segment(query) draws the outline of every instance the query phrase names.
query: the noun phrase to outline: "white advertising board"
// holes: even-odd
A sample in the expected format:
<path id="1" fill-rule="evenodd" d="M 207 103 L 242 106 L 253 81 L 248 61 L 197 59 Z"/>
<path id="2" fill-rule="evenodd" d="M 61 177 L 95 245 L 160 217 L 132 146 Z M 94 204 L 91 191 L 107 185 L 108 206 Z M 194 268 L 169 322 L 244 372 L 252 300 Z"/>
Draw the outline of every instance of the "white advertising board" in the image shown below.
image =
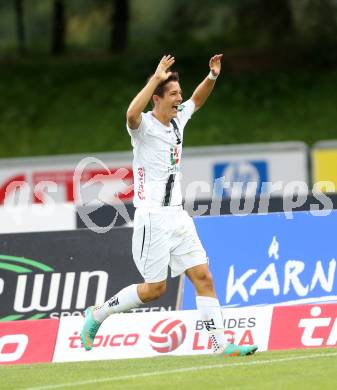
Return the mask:
<path id="1" fill-rule="evenodd" d="M 145 313 L 121 314 L 110 316 L 102 325 L 95 339 L 94 348 L 90 351 L 85 351 L 80 342 L 79 333 L 83 323 L 83 317 L 61 317 L 53 359 L 53 362 L 94 360 L 115 359 L 136 358 L 167 355 L 192 355 L 212 353 L 212 344 L 196 309 L 190 311 L 160 312 Z M 237 344 L 257 344 L 260 352 L 267 350 L 272 313 L 272 307 L 240 308 L 222 310 L 225 320 L 225 333 L 230 341 L 234 338 Z"/>
<path id="2" fill-rule="evenodd" d="M 71 230 L 76 229 L 76 209 L 74 203 L 69 203 L 59 204 L 55 203 L 47 205 L 32 204 L 13 207 L 7 206 L 0 207 L 0 234 L 11 233 L 33 232 L 52 231 Z"/>
<path id="3" fill-rule="evenodd" d="M 116 197 L 124 201 L 132 201 L 133 194 L 132 153 L 103 153 L 102 154 L 74 155 L 69 155 L 49 157 L 41 157 L 21 159 L 12 159 L 0 160 L 0 204 L 7 203 L 11 205 L 34 203 L 73 202 L 77 204 L 87 204 L 94 200 L 103 203 L 113 202 Z M 73 175 L 76 169 L 77 174 Z"/>
<path id="4" fill-rule="evenodd" d="M 232 197 L 252 196 L 272 193 L 272 195 L 279 196 L 293 193 L 294 187 L 291 183 L 298 181 L 303 182 L 305 187 L 308 183 L 309 178 L 308 167 L 308 151 L 306 145 L 300 142 L 285 142 L 281 143 L 274 143 L 243 145 L 221 146 L 189 149 L 182 160 L 183 182 L 183 191 L 186 200 Z M 305 188 L 301 188 L 297 193 L 308 192 Z M 233 183 L 240 183 L 237 187 Z M 275 184 L 273 189 L 271 183 Z"/>
<path id="5" fill-rule="evenodd" d="M 104 153 L 93 155 L 72 155 L 0 160 L 0 204 L 7 202 L 18 203 L 74 202 L 79 205 L 94 203 L 114 203 L 117 198 L 123 201 L 132 201 L 133 196 L 132 151 L 117 153 Z M 292 193 L 293 187 L 287 189 L 287 184 L 294 181 L 301 181 L 306 185 L 308 181 L 308 152 L 304 143 L 295 142 L 207 147 L 184 148 L 182 163 L 183 183 L 182 181 L 183 197 L 187 200 L 218 198 L 232 196 L 251 196 L 262 194 L 284 195 L 287 190 Z M 237 188 L 232 185 L 237 182 L 243 184 Z M 271 183 L 280 183 L 273 189 Z M 74 178 L 75 167 L 78 173 Z M 256 183 L 251 186 L 247 183 Z"/>

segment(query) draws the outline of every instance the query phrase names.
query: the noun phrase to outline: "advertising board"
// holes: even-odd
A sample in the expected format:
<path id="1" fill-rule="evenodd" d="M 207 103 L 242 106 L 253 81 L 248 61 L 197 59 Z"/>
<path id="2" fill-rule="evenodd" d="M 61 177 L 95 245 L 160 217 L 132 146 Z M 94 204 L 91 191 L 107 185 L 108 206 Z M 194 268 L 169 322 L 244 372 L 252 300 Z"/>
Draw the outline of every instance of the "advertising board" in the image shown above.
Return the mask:
<path id="1" fill-rule="evenodd" d="M 321 182 L 318 187 L 321 191 L 328 192 L 337 192 L 337 141 L 321 141 L 314 145 L 311 153 L 312 171 L 312 179 L 313 183 Z"/>
<path id="2" fill-rule="evenodd" d="M 184 157 L 182 161 L 183 181 L 183 192 L 185 200 L 206 199 L 216 199 L 230 197 L 250 197 L 258 195 L 271 193 L 275 196 L 292 193 L 293 187 L 288 184 L 298 180 L 308 185 L 308 153 L 306 145 L 300 142 L 283 142 L 277 143 L 205 147 L 189 149 L 189 155 L 184 151 Z M 273 188 L 272 183 L 279 183 L 278 188 Z"/>
<path id="3" fill-rule="evenodd" d="M 59 320 L 44 319 L 46 320 L 24 321 L 8 322 L 0 323 L 0 364 L 12 364 L 27 363 L 48 362 L 52 361 L 58 330 Z"/>
<path id="4" fill-rule="evenodd" d="M 274 307 L 273 312 L 268 349 L 273 350 L 304 348 L 308 348 L 337 347 L 337 304 L 324 304 L 322 305 L 310 305 L 286 306 Z"/>
<path id="5" fill-rule="evenodd" d="M 212 345 L 203 323 L 199 317 L 198 311 L 178 311 L 167 313 L 120 314 L 111 316 L 104 322 L 99 330 L 94 343 L 94 348 L 90 351 L 85 351 L 80 342 L 79 334 L 83 321 L 80 317 L 69 317 L 61 319 L 53 361 L 71 361 L 117 359 L 170 355 L 191 355 L 212 353 Z M 272 308 L 242 308 L 238 309 L 231 309 L 223 311 L 225 332 L 230 342 L 234 338 L 236 343 L 242 345 L 255 343 L 259 345 L 259 350 L 263 351 L 267 349 L 270 324 L 272 313 Z"/>
<path id="6" fill-rule="evenodd" d="M 209 257 L 209 263 L 221 305 L 225 307 L 232 307 L 273 304 L 290 304 L 328 302 L 337 301 L 337 280 L 336 269 L 337 247 L 335 237 L 335 233 L 337 229 L 337 211 L 330 210 L 328 214 L 320 211 L 315 212 L 277 213 L 264 215 L 201 217 L 194 219 L 199 236 Z M 183 304 L 182 309 L 195 309 L 194 289 L 187 279 L 184 287 Z"/>
<path id="7" fill-rule="evenodd" d="M 56 203 L 53 205 L 32 204 L 10 207 L 12 206 L 0 206 L 0 234 L 5 233 L 14 233 L 33 232 L 50 231 L 71 230 L 76 229 L 77 222 L 76 217 L 77 217 L 76 208 L 73 203 Z"/>
<path id="8" fill-rule="evenodd" d="M 93 350 L 87 351 L 82 347 L 79 335 L 84 321 L 82 317 L 77 316 L 63 317 L 59 319 L 16 321 L 0 323 L 0 364 L 10 364 L 44 362 L 61 362 L 137 358 L 173 355 L 190 355 L 213 354 L 212 344 L 204 325 L 197 310 L 184 311 L 136 313 L 124 313 L 108 317 L 101 326 L 95 338 Z M 222 310 L 224 321 L 224 333 L 228 341 L 242 345 L 255 344 L 259 347 L 258 351 L 308 348 L 337 347 L 337 304 L 332 304 L 305 305 L 228 308 Z"/>
<path id="9" fill-rule="evenodd" d="M 130 284 L 143 282 L 142 278 L 133 262 L 131 250 L 131 240 L 132 230 L 128 228 L 116 228 L 105 234 L 98 234 L 86 229 L 81 229 L 76 231 L 31 233 L 0 235 L 0 320 L 5 321 L 36 318 L 59 318 L 63 316 L 80 315 L 87 306 L 101 304 L 120 290 Z M 168 311 L 177 309 L 180 277 L 168 279 L 167 292 L 160 300 L 145 305 L 133 311 Z"/>
<path id="10" fill-rule="evenodd" d="M 124 153 L 107 153 L 84 155 L 71 155 L 7 159 L 0 160 L 0 204 L 6 203 L 10 205 L 37 203 L 72 202 L 79 204 L 85 204 L 93 200 L 102 203 L 112 203 L 117 198 L 126 201 L 132 201 L 133 192 L 132 155 L 129 151 Z"/>
<path id="11" fill-rule="evenodd" d="M 15 204 L 62 202 L 74 202 L 78 205 L 97 203 L 102 204 L 113 204 L 119 200 L 129 202 L 133 199 L 132 153 L 130 152 L 104 153 L 92 155 L 72 155 L 0 160 L 0 204 L 6 203 Z M 295 142 L 224 146 L 185 148 L 182 164 L 183 179 L 182 184 L 184 199 L 189 200 L 217 198 L 246 195 L 252 196 L 269 193 L 280 195 L 287 191 L 287 184 L 295 180 L 308 183 L 307 148 L 304 143 Z M 280 188 L 276 189 L 271 187 L 271 182 L 281 182 Z M 241 189 L 234 188 L 234 183 L 242 183 Z M 252 188 L 248 182 L 255 182 Z"/>

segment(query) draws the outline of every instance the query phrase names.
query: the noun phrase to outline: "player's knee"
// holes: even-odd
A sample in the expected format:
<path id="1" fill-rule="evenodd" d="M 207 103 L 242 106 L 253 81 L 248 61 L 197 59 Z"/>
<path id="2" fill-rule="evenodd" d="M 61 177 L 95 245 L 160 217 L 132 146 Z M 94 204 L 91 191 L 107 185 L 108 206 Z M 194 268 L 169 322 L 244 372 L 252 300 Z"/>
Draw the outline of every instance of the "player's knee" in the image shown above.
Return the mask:
<path id="1" fill-rule="evenodd" d="M 148 299 L 151 300 L 155 300 L 160 298 L 166 291 L 166 283 L 156 283 L 154 284 L 149 284 L 148 287 Z"/>
<path id="2" fill-rule="evenodd" d="M 206 284 L 212 283 L 213 281 L 211 272 L 207 269 L 201 269 L 194 275 L 194 279 L 195 279 L 199 282 Z"/>
<path id="3" fill-rule="evenodd" d="M 140 285 L 139 284 L 138 291 L 139 297 L 143 303 L 145 303 L 150 302 L 159 298 L 165 293 L 166 289 L 166 280 L 165 282 L 153 283 L 144 283 Z"/>
<path id="4" fill-rule="evenodd" d="M 210 271 L 206 271 L 202 273 L 201 280 L 202 284 L 206 287 L 213 288 L 213 280 L 212 275 Z"/>
<path id="5" fill-rule="evenodd" d="M 159 299 L 166 291 L 166 284 L 162 284 L 157 286 L 155 287 L 157 288 L 153 289 L 153 299 Z"/>
<path id="6" fill-rule="evenodd" d="M 197 277 L 194 281 L 194 284 L 198 292 L 206 293 L 214 291 L 214 287 L 212 275 L 210 271 L 206 270 L 200 272 Z"/>

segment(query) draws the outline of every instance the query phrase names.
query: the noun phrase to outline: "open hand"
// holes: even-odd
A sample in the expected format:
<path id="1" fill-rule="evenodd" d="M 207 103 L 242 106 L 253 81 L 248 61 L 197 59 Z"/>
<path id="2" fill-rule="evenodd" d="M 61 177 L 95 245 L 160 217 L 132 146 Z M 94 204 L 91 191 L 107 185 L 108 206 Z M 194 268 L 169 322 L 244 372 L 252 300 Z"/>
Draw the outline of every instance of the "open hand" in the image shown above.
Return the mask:
<path id="1" fill-rule="evenodd" d="M 170 55 L 166 55 L 164 56 L 163 56 L 159 63 L 155 72 L 155 76 L 159 78 L 161 81 L 165 81 L 172 73 L 171 71 L 168 71 L 170 67 L 174 64 L 175 60 L 176 59 L 172 56 Z"/>
<path id="2" fill-rule="evenodd" d="M 221 68 L 221 61 L 223 54 L 217 54 L 210 58 L 209 65 L 211 71 L 214 76 L 218 76 L 220 74 Z"/>

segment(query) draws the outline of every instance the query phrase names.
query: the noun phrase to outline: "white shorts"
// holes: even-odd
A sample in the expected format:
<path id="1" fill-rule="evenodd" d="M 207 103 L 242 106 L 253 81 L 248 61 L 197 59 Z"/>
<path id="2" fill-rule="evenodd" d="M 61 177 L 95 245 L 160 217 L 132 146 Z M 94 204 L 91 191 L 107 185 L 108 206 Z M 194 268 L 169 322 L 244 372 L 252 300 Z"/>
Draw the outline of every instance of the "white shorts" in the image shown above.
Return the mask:
<path id="1" fill-rule="evenodd" d="M 198 236 L 192 219 L 187 212 L 183 210 L 181 206 L 174 206 L 170 207 L 164 207 L 159 210 L 151 211 L 144 209 L 136 209 L 134 221 L 134 227 L 132 243 L 132 248 L 133 256 L 136 266 L 146 282 L 151 283 L 159 282 L 167 279 L 168 275 L 168 265 L 171 269 L 171 276 L 174 277 L 180 275 L 186 270 L 197 265 L 203 264 L 208 262 L 207 256 Z"/>

